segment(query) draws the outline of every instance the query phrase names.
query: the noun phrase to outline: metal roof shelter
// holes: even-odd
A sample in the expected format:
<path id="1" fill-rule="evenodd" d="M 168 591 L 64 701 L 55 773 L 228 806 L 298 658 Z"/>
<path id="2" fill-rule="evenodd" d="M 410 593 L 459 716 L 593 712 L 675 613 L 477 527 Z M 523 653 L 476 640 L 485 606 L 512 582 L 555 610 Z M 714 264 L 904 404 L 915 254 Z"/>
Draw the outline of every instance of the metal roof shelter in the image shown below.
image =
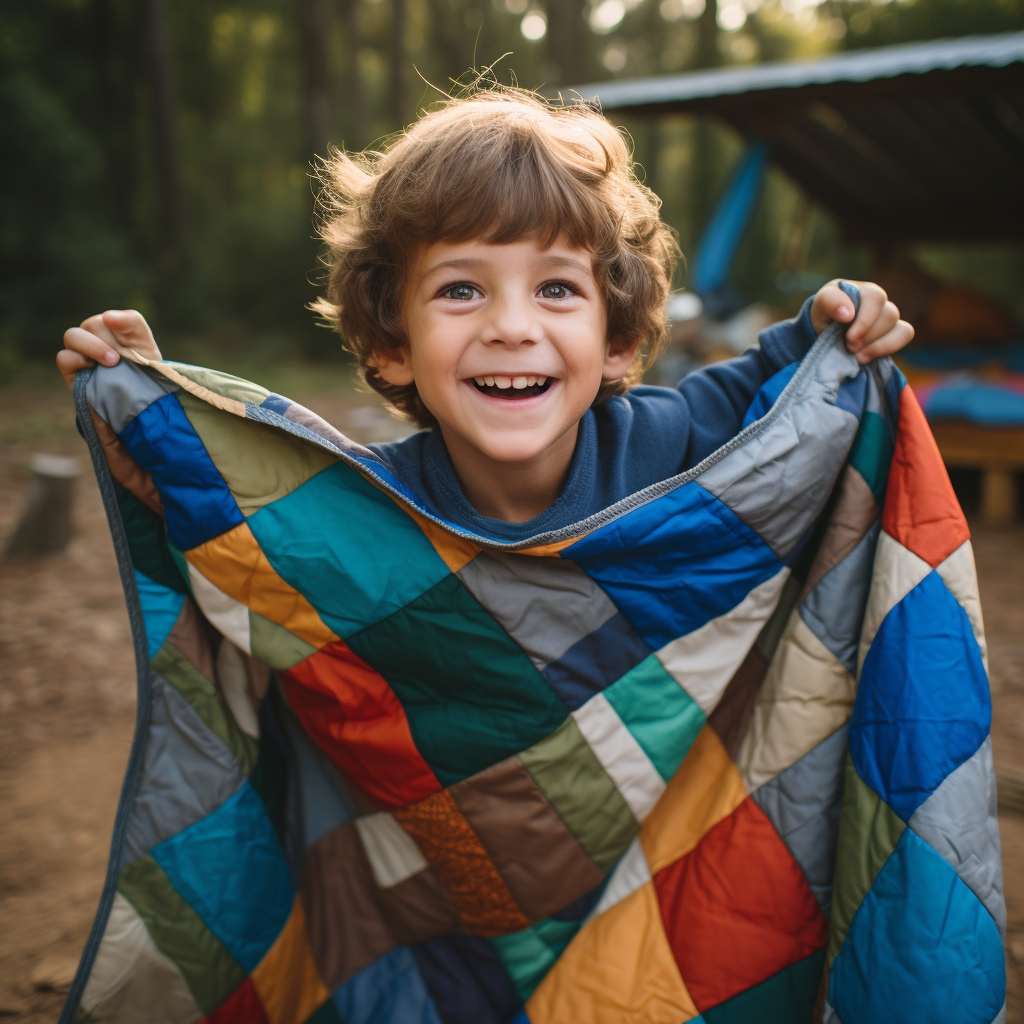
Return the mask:
<path id="1" fill-rule="evenodd" d="M 585 100 L 597 99 L 606 112 L 648 114 L 686 113 L 719 115 L 748 139 L 766 142 L 771 159 L 840 220 L 848 238 L 884 244 L 901 241 L 1024 239 L 1024 32 L 857 51 L 814 61 L 769 64 L 582 86 L 576 91 Z"/>

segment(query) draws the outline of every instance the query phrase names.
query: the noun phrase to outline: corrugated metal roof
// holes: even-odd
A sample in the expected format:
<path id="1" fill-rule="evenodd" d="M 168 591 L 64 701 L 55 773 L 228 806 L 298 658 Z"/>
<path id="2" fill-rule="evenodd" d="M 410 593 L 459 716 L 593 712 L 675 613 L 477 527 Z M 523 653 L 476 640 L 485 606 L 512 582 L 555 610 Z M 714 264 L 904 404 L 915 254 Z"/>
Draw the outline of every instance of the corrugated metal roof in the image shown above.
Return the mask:
<path id="1" fill-rule="evenodd" d="M 1024 32 L 859 51 L 821 60 L 725 69 L 581 87 L 576 91 L 585 100 L 596 98 L 608 113 L 659 114 L 681 112 L 718 115 L 749 139 L 765 140 L 772 160 L 838 217 L 849 237 L 884 243 L 919 240 L 1024 239 Z"/>
<path id="2" fill-rule="evenodd" d="M 722 68 L 692 73 L 585 85 L 570 90 L 587 99 L 597 98 L 605 110 L 673 103 L 778 89 L 796 89 L 811 85 L 875 81 L 908 74 L 918 74 L 968 67 L 1000 67 L 1024 62 L 1024 32 L 963 38 L 850 52 L 817 60 L 771 63 L 739 68 Z"/>

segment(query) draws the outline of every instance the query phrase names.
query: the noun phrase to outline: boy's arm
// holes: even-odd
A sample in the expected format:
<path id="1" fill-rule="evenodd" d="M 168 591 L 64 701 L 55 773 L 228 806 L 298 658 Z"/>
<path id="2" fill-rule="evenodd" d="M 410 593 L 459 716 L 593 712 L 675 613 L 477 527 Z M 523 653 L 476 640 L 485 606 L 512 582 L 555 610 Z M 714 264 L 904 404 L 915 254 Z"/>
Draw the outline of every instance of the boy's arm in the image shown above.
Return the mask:
<path id="1" fill-rule="evenodd" d="M 879 286 L 869 282 L 851 282 L 860 295 L 860 307 L 856 309 L 850 293 L 854 291 L 848 283 L 831 281 L 805 303 L 797 317 L 776 324 L 759 333 L 759 348 L 749 350 L 737 358 L 703 368 L 687 376 L 678 386 L 690 410 L 690 440 L 683 467 L 695 465 L 739 432 L 747 410 L 761 386 L 784 367 L 803 358 L 821 331 L 833 320 L 848 324 L 846 346 L 863 364 L 883 355 L 890 355 L 905 346 L 914 336 L 913 327 L 899 318 L 899 311 Z"/>

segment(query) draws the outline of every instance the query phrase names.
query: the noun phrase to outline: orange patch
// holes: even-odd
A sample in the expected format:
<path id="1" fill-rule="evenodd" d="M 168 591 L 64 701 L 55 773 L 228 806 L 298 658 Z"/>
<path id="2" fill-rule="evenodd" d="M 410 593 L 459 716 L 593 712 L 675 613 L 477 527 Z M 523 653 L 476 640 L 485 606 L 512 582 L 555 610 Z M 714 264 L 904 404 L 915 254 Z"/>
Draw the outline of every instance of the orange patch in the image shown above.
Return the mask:
<path id="1" fill-rule="evenodd" d="M 417 803 L 394 810 L 394 816 L 415 840 L 461 914 L 464 926 L 469 933 L 482 935 L 499 935 L 522 930 L 531 923 L 518 907 L 473 828 L 462 814 L 449 791 L 444 790 Z"/>
<path id="2" fill-rule="evenodd" d="M 590 1024 L 669 1024 L 691 1020 L 699 1014 L 675 962 L 664 931 L 653 885 L 648 882 L 582 928 L 529 999 L 526 1009 L 531 1024 L 568 1024 L 575 1021 Z"/>
<path id="3" fill-rule="evenodd" d="M 273 568 L 257 542 L 247 523 L 242 523 L 231 530 L 185 553 L 186 559 L 208 580 L 229 596 L 266 618 L 280 625 L 318 649 L 339 639 L 323 622 L 316 611 L 306 598 L 282 579 Z"/>
<path id="4" fill-rule="evenodd" d="M 319 973 L 313 958 L 306 929 L 304 909 L 300 900 L 296 898 L 292 912 L 278 937 L 250 977 L 262 1003 L 269 1024 L 303 1024 L 328 997 L 329 993 Z"/>
<path id="5" fill-rule="evenodd" d="M 400 506 L 414 519 L 442 559 L 453 573 L 457 572 L 476 556 L 482 550 L 478 544 L 454 534 L 399 501 Z"/>
<path id="6" fill-rule="evenodd" d="M 971 536 L 952 488 L 939 450 L 915 395 L 910 387 L 904 387 L 900 396 L 897 440 L 888 478 L 882 521 L 884 531 L 934 568 Z"/>

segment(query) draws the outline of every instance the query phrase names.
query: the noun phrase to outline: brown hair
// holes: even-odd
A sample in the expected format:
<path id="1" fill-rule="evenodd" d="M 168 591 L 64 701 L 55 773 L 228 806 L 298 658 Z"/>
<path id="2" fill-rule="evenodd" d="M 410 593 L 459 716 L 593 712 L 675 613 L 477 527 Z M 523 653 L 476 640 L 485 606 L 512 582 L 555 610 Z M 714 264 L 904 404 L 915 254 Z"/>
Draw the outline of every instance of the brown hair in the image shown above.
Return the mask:
<path id="1" fill-rule="evenodd" d="M 639 341 L 636 358 L 624 378 L 603 384 L 597 400 L 628 390 L 660 350 L 666 334 L 665 308 L 679 251 L 673 232 L 659 219 L 660 200 L 635 177 L 631 152 L 623 135 L 591 107 L 548 102 L 521 89 L 492 87 L 461 98 L 444 100 L 379 152 L 333 153 L 322 167 L 318 209 L 319 233 L 327 245 L 327 294 L 311 306 L 341 333 L 346 348 L 354 354 L 367 383 L 405 416 L 424 427 L 435 423 L 413 385 L 395 386 L 383 381 L 372 362 L 374 354 L 406 344 L 401 312 L 410 255 L 427 243 L 481 239 L 496 245 L 534 236 L 545 246 L 564 234 L 569 245 L 591 251 L 595 278 L 607 304 L 608 337 Z"/>

